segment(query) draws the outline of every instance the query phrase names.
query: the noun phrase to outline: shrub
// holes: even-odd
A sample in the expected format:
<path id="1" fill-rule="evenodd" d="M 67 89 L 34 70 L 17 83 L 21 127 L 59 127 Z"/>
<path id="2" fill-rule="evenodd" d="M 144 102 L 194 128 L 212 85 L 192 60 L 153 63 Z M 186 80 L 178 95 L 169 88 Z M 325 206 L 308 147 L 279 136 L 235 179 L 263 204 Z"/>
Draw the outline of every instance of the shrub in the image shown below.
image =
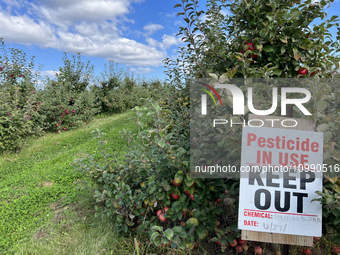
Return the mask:
<path id="1" fill-rule="evenodd" d="M 98 111 L 98 109 L 94 103 L 94 95 L 88 87 L 93 68 L 89 62 L 85 65 L 81 60 L 81 55 L 73 56 L 73 61 L 69 60 L 65 54 L 64 59 L 64 66 L 60 68 L 57 74 L 56 80 L 47 80 L 46 84 L 43 90 L 39 92 L 39 97 L 43 103 L 40 112 L 42 115 L 46 116 L 46 121 L 47 129 L 51 131 L 66 131 L 70 129 L 73 129 L 84 123 L 89 123 Z"/>
<path id="2" fill-rule="evenodd" d="M 99 108 L 101 113 L 118 113 L 134 107 L 143 105 L 145 103 L 145 99 L 150 97 L 154 88 L 153 86 L 148 86 L 145 82 L 144 85 L 138 84 L 136 80 L 132 75 L 127 72 L 123 75 L 122 69 L 119 69 L 116 63 L 110 62 L 109 67 L 105 66 L 105 69 L 101 77 L 95 85 L 91 88 L 95 96 L 95 103 Z"/>
<path id="3" fill-rule="evenodd" d="M 42 103 L 36 100 L 36 91 L 33 79 L 35 75 L 33 74 L 32 70 L 34 66 L 33 57 L 29 63 L 24 52 L 17 49 L 10 49 L 10 54 L 8 54 L 3 41 L 1 41 L 0 72 L 0 152 L 7 151 L 16 151 L 21 149 L 26 143 L 29 137 L 41 135 L 43 127 L 44 117 L 38 113 Z"/>
<path id="4" fill-rule="evenodd" d="M 99 140 L 100 147 L 97 155 L 93 155 L 77 160 L 74 165 L 77 169 L 90 175 L 99 184 L 100 189 L 95 192 L 97 215 L 110 216 L 115 223 L 115 231 L 119 233 L 126 233 L 130 230 L 135 229 L 142 233 L 148 234 L 156 246 L 164 246 L 171 243 L 171 248 L 192 249 L 196 243 L 206 238 L 210 232 L 214 230 L 217 217 L 223 213 L 222 203 L 217 202 L 225 197 L 225 189 L 231 189 L 231 183 L 226 184 L 224 180 L 213 180 L 191 179 L 189 171 L 189 112 L 188 95 L 183 94 L 180 90 L 166 86 L 161 89 L 163 97 L 159 102 L 150 99 L 144 107 L 135 107 L 136 116 L 135 121 L 139 128 L 138 134 L 131 134 L 127 130 L 124 134 L 130 144 L 127 154 L 123 157 L 109 152 L 109 148 L 104 148 L 103 134 L 98 130 L 94 132 Z M 231 232 L 228 237 L 234 239 L 234 235 L 238 237 L 237 232 Z M 161 216 L 156 215 L 159 210 Z M 224 241 L 225 246 L 227 241 L 226 237 Z M 184 227 L 183 221 L 187 223 Z M 235 190 L 232 194 L 236 195 Z"/>
<path id="5" fill-rule="evenodd" d="M 339 27 L 337 15 L 332 17 L 326 21 L 311 26 L 312 22 L 319 18 L 324 19 L 326 15 L 323 9 L 334 1 L 277 1 L 269 4 L 265 1 L 207 1 L 207 12 L 199 10 L 198 1 L 184 1 L 174 6 L 183 9 L 177 14 L 182 16 L 187 25 L 180 28 L 179 34 L 183 35 L 183 40 L 188 43 L 186 47 L 182 47 L 177 62 L 166 58 L 165 63 L 169 69 L 168 76 L 172 83 L 181 83 L 184 79 L 213 77 L 214 82 L 230 82 L 232 78 L 264 78 L 301 78 L 303 85 L 312 93 L 312 99 L 307 106 L 311 112 L 317 131 L 324 132 L 324 163 L 334 167 L 339 162 L 340 150 L 340 134 L 339 102 L 340 96 L 339 81 L 332 78 L 339 77 L 339 49 L 340 29 L 337 33 L 336 40 L 330 37 L 329 28 L 334 27 Z M 323 205 L 324 225 L 323 230 L 325 234 L 328 228 L 332 228 L 337 233 L 340 222 L 340 215 L 337 209 L 339 205 L 339 186 L 337 182 L 337 177 L 326 176 L 323 190 L 317 192 Z M 210 144 L 219 143 L 224 149 L 224 159 L 234 166 L 238 166 L 240 162 L 241 127 L 227 127 L 216 136 L 209 136 Z M 268 86 L 261 86 L 255 85 L 256 93 L 253 99 L 257 109 L 269 109 Z M 201 137 L 208 137 L 209 134 L 204 134 L 204 126 L 197 122 L 191 122 L 193 132 L 200 132 Z M 233 116 L 233 122 L 239 122 L 248 119 L 248 113 L 243 116 Z M 232 103 L 225 106 L 226 114 L 232 113 Z M 240 84 L 240 88 L 245 91 L 250 84 Z M 295 111 L 293 117 L 302 117 L 302 113 Z M 204 140 L 192 141 L 202 146 Z M 339 234 L 332 239 L 340 243 Z M 203 21 L 200 16 L 204 13 L 206 17 Z M 233 14 L 224 15 L 222 10 Z M 210 152 L 215 153 L 212 145 Z M 200 153 L 198 149 L 194 152 Z"/>

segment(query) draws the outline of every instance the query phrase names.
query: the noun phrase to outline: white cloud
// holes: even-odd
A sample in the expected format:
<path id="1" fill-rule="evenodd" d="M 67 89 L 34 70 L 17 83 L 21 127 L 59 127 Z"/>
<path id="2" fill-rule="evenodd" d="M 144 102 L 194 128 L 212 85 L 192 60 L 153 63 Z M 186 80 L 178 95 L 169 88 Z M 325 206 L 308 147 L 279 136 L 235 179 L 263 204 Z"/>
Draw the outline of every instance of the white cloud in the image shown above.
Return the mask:
<path id="1" fill-rule="evenodd" d="M 161 45 L 161 43 L 156 40 L 152 38 L 147 38 L 146 40 L 148 44 L 152 47 L 157 47 Z"/>
<path id="2" fill-rule="evenodd" d="M 176 12 L 171 12 L 173 13 L 166 13 L 165 16 L 167 18 L 174 18 L 176 16 Z"/>
<path id="3" fill-rule="evenodd" d="M 181 20 L 175 20 L 177 21 L 173 21 L 175 22 L 173 23 L 175 27 L 183 26 L 186 24 Z"/>
<path id="4" fill-rule="evenodd" d="M 177 37 L 170 35 L 166 35 L 165 33 L 162 38 L 163 42 L 163 46 L 164 48 L 168 48 L 174 45 L 176 45 L 182 43 L 181 38 L 175 38 Z"/>
<path id="5" fill-rule="evenodd" d="M 12 16 L 6 13 L 0 11 L 0 18 L 1 22 L 0 31 L 0 35 L 4 38 L 5 42 L 7 41 L 19 43 L 24 44 L 47 44 L 51 43 L 57 39 L 52 28 L 49 25 L 42 21 L 38 23 L 35 22 L 30 18 L 26 16 Z"/>
<path id="6" fill-rule="evenodd" d="M 51 23 L 62 27 L 66 26 L 70 26 L 73 22 L 82 21 L 90 21 L 92 22 L 106 20 L 115 20 L 117 17 L 125 15 L 129 13 L 129 6 L 131 1 L 121 0 L 111 0 L 113 1 L 99 0 L 94 1 L 92 0 L 41 0 L 39 5 L 32 4 L 32 7 L 38 12 L 47 20 Z"/>
<path id="7" fill-rule="evenodd" d="M 139 74 L 144 74 L 156 71 L 157 70 L 152 69 L 147 67 L 148 68 L 137 67 L 139 68 L 130 68 L 131 71 L 136 73 Z"/>
<path id="8" fill-rule="evenodd" d="M 152 34 L 155 32 L 164 28 L 162 25 L 158 24 L 149 24 L 145 26 L 144 25 L 144 30 L 148 31 L 147 32 L 147 34 L 151 35 Z"/>
<path id="9" fill-rule="evenodd" d="M 40 71 L 40 76 L 45 77 L 46 77 L 46 76 L 50 78 L 50 79 L 55 77 L 56 75 L 57 74 L 61 72 L 58 71 L 50 70 L 46 70 L 44 71 Z"/>
<path id="10" fill-rule="evenodd" d="M 27 15 L 19 15 L 15 16 L 0 9 L 0 34 L 6 42 L 30 45 L 37 45 L 42 48 L 51 48 L 72 53 L 81 52 L 82 54 L 97 57 L 102 57 L 108 60 L 113 60 L 120 63 L 135 66 L 158 66 L 166 56 L 166 52 L 160 48 L 157 49 L 157 43 L 151 42 L 147 45 L 138 42 L 121 36 L 122 20 L 128 22 L 132 22 L 123 16 L 129 13 L 130 4 L 134 0 L 113 0 L 109 1 L 99 0 L 95 1 L 85 0 L 40 0 L 39 5 L 27 3 Z M 156 24 L 148 24 L 145 29 L 151 33 L 164 27 Z M 139 0 L 135 0 L 135 2 L 142 2 Z"/>
<path id="11" fill-rule="evenodd" d="M 20 4 L 15 0 L 2 0 L 3 2 L 10 6 L 19 7 L 20 7 Z"/>

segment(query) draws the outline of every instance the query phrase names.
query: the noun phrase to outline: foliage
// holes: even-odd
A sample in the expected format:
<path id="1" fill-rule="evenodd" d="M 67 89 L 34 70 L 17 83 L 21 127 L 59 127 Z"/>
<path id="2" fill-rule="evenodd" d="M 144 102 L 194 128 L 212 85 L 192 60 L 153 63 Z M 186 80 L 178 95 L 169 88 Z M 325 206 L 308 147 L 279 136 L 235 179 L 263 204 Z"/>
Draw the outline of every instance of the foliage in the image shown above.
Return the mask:
<path id="1" fill-rule="evenodd" d="M 74 163 L 78 170 L 88 173 L 102 188 L 95 192 L 97 204 L 97 215 L 111 216 L 115 226 L 114 230 L 119 233 L 126 233 L 132 229 L 138 229 L 138 232 L 147 233 L 156 246 L 164 247 L 168 245 L 175 249 L 192 249 L 196 243 L 204 240 L 215 227 L 216 218 L 224 212 L 220 199 L 225 198 L 225 190 L 231 187 L 222 180 L 211 180 L 191 179 L 188 171 L 189 161 L 189 100 L 181 91 L 174 88 L 163 87 L 161 90 L 163 97 L 159 102 L 150 99 L 145 107 L 135 107 L 135 122 L 138 126 L 137 135 L 125 130 L 124 134 L 130 144 L 127 154 L 121 157 L 116 153 L 111 153 L 109 148 L 105 148 L 101 130 L 93 131 L 99 140 L 101 158 L 98 154 L 79 159 Z M 167 220 L 167 224 L 160 222 L 161 218 L 156 214 L 158 210 Z M 185 227 L 182 222 L 186 222 Z"/>
<path id="2" fill-rule="evenodd" d="M 184 9 L 176 15 L 182 15 L 188 27 L 180 27 L 179 35 L 183 35 L 183 40 L 188 43 L 186 47 L 181 48 L 181 52 L 185 54 L 185 60 L 192 70 L 196 72 L 196 77 L 207 77 L 208 73 L 215 73 L 219 75 L 227 72 L 229 77 L 263 77 L 267 76 L 285 78 L 297 77 L 299 68 L 306 67 L 311 75 L 317 74 L 322 77 L 334 76 L 334 71 L 339 69 L 339 56 L 335 55 L 340 51 L 339 45 L 340 29 L 335 42 L 331 37 L 329 30 L 333 26 L 339 27 L 337 16 L 333 16 L 328 20 L 311 26 L 312 22 L 319 18 L 323 21 L 326 15 L 324 7 L 331 4 L 334 0 L 326 1 L 277 1 L 269 3 L 265 1 L 244 1 L 234 0 L 230 2 L 212 0 L 207 2 L 207 10 L 203 21 L 200 16 L 205 12 L 199 9 L 198 1 L 190 1 L 186 0 L 174 6 Z"/>
<path id="3" fill-rule="evenodd" d="M 152 90 L 147 86 L 141 86 L 141 84 L 138 84 L 136 80 L 133 76 L 126 72 L 123 76 L 122 70 L 119 70 L 117 64 L 113 62 L 110 62 L 109 67 L 105 66 L 106 68 L 98 81 L 91 89 L 95 95 L 95 104 L 99 106 L 99 111 L 102 113 L 116 113 L 131 109 L 136 106 L 140 106 L 144 103 L 143 99 L 145 99 L 151 96 Z"/>
<path id="4" fill-rule="evenodd" d="M 98 112 L 98 108 L 94 105 L 94 95 L 87 89 L 93 68 L 89 62 L 83 64 L 80 53 L 77 56 L 73 55 L 72 60 L 68 59 L 65 53 L 63 60 L 65 65 L 59 69 L 59 73 L 56 73 L 56 80 L 47 80 L 44 89 L 39 92 L 39 96 L 42 102 L 42 109 L 40 109 L 40 113 L 46 117 L 46 125 L 48 130 L 53 131 L 66 131 L 70 129 L 73 129 L 84 123 L 88 123 L 93 119 L 94 115 Z"/>
<path id="5" fill-rule="evenodd" d="M 0 72 L 0 153 L 7 150 L 14 151 L 20 150 L 26 143 L 28 138 L 33 136 L 40 135 L 44 126 L 43 122 L 44 117 L 39 114 L 38 110 L 41 106 L 41 102 L 37 101 L 34 83 L 35 74 L 32 71 L 34 64 L 33 62 L 34 58 L 28 61 L 24 52 L 20 50 L 12 48 L 10 49 L 10 53 L 8 54 L 3 41 L 1 41 Z"/>
<path id="6" fill-rule="evenodd" d="M 231 82 L 233 78 L 246 78 L 244 84 L 237 84 L 245 93 L 248 86 L 256 90 L 254 101 L 257 109 L 270 109 L 272 100 L 271 88 L 268 84 L 275 78 L 292 78 L 297 85 L 302 85 L 312 93 L 312 100 L 305 106 L 310 110 L 317 131 L 324 132 L 324 163 L 333 167 L 339 162 L 340 148 L 339 81 L 339 72 L 340 32 L 337 15 L 325 20 L 326 14 L 323 8 L 330 4 L 334 1 L 277 1 L 273 2 L 261 1 L 207 1 L 207 11 L 200 10 L 196 0 L 186 1 L 175 5 L 175 8 L 183 8 L 176 16 L 182 16 L 187 26 L 181 27 L 178 35 L 182 35 L 187 45 L 179 50 L 179 58 L 175 61 L 166 58 L 165 63 L 169 69 L 167 74 L 172 84 L 183 83 L 191 79 L 213 77 L 211 84 L 218 82 L 222 83 Z M 239 166 L 241 137 L 241 125 L 233 127 L 226 126 L 223 132 L 219 130 L 213 137 L 209 136 L 210 144 L 218 144 L 224 148 L 223 159 L 232 165 Z M 339 228 L 339 218 L 326 207 L 324 217 L 331 217 L 324 221 L 328 227 Z M 326 191 L 320 192 L 325 200 L 331 196 L 333 203 L 337 203 L 338 191 L 335 186 L 326 184 Z M 191 132 L 197 132 L 201 138 L 210 135 L 205 133 L 204 122 L 191 122 L 192 128 Z M 231 100 L 223 103 L 225 110 L 225 118 L 229 117 L 233 107 Z M 248 119 L 248 113 L 243 116 L 232 116 L 233 122 L 241 122 Z M 193 153 L 199 152 L 199 147 L 204 140 L 193 141 Z M 332 26 L 338 28 L 336 40 L 332 39 L 329 30 Z M 195 106 L 197 102 L 192 101 L 193 115 L 190 117 L 194 120 L 198 118 Z M 300 118 L 304 115 L 295 108 L 292 117 Z M 259 84 L 255 78 L 266 78 L 264 83 Z M 312 27 L 311 23 L 319 18 L 322 21 Z M 226 91 L 217 92 L 226 97 Z M 222 153 L 211 148 L 212 153 Z M 280 114 L 277 110 L 274 114 Z M 308 77 L 312 79 L 301 79 Z"/>

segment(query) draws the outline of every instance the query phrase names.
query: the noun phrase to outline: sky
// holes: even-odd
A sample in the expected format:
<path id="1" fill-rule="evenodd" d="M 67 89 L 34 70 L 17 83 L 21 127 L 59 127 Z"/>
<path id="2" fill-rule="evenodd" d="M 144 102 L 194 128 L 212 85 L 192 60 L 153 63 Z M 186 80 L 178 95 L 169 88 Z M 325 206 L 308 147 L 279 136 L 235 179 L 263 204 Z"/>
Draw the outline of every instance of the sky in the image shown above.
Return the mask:
<path id="1" fill-rule="evenodd" d="M 0 37 L 3 37 L 7 48 L 13 47 L 21 49 L 29 56 L 35 55 L 36 59 L 35 63 L 42 65 L 42 75 L 51 75 L 63 65 L 62 58 L 65 51 L 70 57 L 80 51 L 84 61 L 90 60 L 95 69 L 95 75 L 99 75 L 109 60 L 113 60 L 123 68 L 129 68 L 131 72 L 149 78 L 165 78 L 162 60 L 167 57 L 176 58 L 178 47 L 184 45 L 180 38 L 175 36 L 179 31 L 179 26 L 185 26 L 181 16 L 175 17 L 180 8 L 174 9 L 174 4 L 182 2 L 179 0 L 0 0 Z M 340 15 L 340 0 L 336 0 L 331 7 L 326 9 L 329 18 L 333 15 Z M 204 8 L 206 1 L 201 0 L 200 5 Z"/>

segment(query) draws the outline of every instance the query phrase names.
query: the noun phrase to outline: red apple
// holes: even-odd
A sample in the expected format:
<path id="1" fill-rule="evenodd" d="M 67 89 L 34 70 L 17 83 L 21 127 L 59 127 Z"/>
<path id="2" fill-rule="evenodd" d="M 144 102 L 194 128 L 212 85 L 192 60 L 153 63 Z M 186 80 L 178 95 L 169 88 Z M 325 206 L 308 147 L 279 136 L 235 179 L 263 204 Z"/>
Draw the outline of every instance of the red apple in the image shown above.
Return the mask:
<path id="1" fill-rule="evenodd" d="M 189 191 L 187 190 L 185 190 L 185 194 L 190 195 Z"/>
<path id="2" fill-rule="evenodd" d="M 177 194 L 173 193 L 172 192 L 171 197 L 176 200 L 179 199 L 180 195 L 175 195 Z"/>
<path id="3" fill-rule="evenodd" d="M 187 222 L 183 222 L 183 221 L 179 224 L 183 227 L 185 227 L 186 223 Z"/>
<path id="4" fill-rule="evenodd" d="M 308 70 L 305 68 L 300 68 L 298 71 L 298 75 L 303 76 L 307 74 L 308 74 Z"/>
<path id="5" fill-rule="evenodd" d="M 220 226 L 220 222 L 218 221 L 217 220 L 215 224 L 217 225 L 215 226 Z"/>
<path id="6" fill-rule="evenodd" d="M 256 247 L 255 248 L 255 254 L 257 255 L 261 255 L 262 253 L 262 248 L 258 246 Z"/>
<path id="7" fill-rule="evenodd" d="M 241 239 L 242 238 L 239 238 L 238 242 L 241 246 L 242 245 L 246 243 L 246 241 Z"/>
<path id="8" fill-rule="evenodd" d="M 3 67 L 0 67 L 0 71 L 3 71 Z"/>
<path id="9" fill-rule="evenodd" d="M 194 197 L 192 193 L 190 196 L 190 197 L 194 202 Z"/>
<path id="10" fill-rule="evenodd" d="M 158 212 L 156 213 L 158 217 L 162 212 L 162 210 L 160 209 L 156 211 Z"/>
<path id="11" fill-rule="evenodd" d="M 334 246 L 333 245 L 332 250 L 335 254 L 339 254 L 340 252 L 340 247 L 338 246 Z"/>
<path id="12" fill-rule="evenodd" d="M 172 182 L 174 186 L 180 186 L 181 184 L 181 182 L 176 182 L 174 179 Z"/>
<path id="13" fill-rule="evenodd" d="M 165 213 L 166 211 L 167 213 L 168 209 L 170 209 L 170 207 L 166 207 L 163 209 Z"/>
<path id="14" fill-rule="evenodd" d="M 235 238 L 232 243 L 230 243 L 231 248 L 232 247 L 236 247 L 238 244 L 237 240 Z"/>
<path id="15" fill-rule="evenodd" d="M 215 242 L 217 246 L 218 245 L 222 245 L 221 244 L 220 240 L 219 240 Z"/>
<path id="16" fill-rule="evenodd" d="M 251 42 L 250 42 L 246 44 L 248 46 L 243 48 L 246 48 L 244 49 L 246 50 L 242 49 L 241 52 L 242 54 L 246 53 L 244 52 L 248 50 L 253 51 L 255 49 L 255 45 Z M 254 54 L 250 56 L 253 58 L 257 58 L 259 56 Z"/>
<path id="17" fill-rule="evenodd" d="M 316 73 L 314 70 L 310 75 L 310 76 L 314 76 Z"/>
<path id="18" fill-rule="evenodd" d="M 309 248 L 305 247 L 303 249 L 303 254 L 306 255 L 311 255 L 311 250 Z"/>
<path id="19" fill-rule="evenodd" d="M 166 222 L 167 220 L 168 219 L 164 217 L 164 213 L 163 213 L 158 216 L 161 222 Z"/>
<path id="20" fill-rule="evenodd" d="M 225 195 L 229 194 L 228 193 L 227 189 L 226 191 L 225 189 Z"/>
<path id="21" fill-rule="evenodd" d="M 194 249 L 198 247 L 198 244 L 196 240 L 195 243 L 193 247 L 193 249 Z"/>
<path id="22" fill-rule="evenodd" d="M 255 46 L 253 43 L 250 42 L 246 44 L 248 46 L 243 48 L 245 48 L 246 49 L 242 49 L 241 52 L 243 54 L 246 52 L 244 51 L 250 50 L 250 51 L 254 50 Z"/>
<path id="23" fill-rule="evenodd" d="M 183 216 L 186 216 L 187 214 L 187 212 L 183 210 L 182 213 Z"/>
<path id="24" fill-rule="evenodd" d="M 218 199 L 217 198 L 216 203 L 219 203 L 220 201 L 220 199 Z"/>
<path id="25" fill-rule="evenodd" d="M 239 246 L 236 247 L 237 254 L 238 253 L 242 253 L 243 251 L 243 247 L 239 245 Z"/>
<path id="26" fill-rule="evenodd" d="M 319 242 L 320 240 L 320 238 L 318 237 L 313 237 L 313 239 L 315 242 Z"/>

